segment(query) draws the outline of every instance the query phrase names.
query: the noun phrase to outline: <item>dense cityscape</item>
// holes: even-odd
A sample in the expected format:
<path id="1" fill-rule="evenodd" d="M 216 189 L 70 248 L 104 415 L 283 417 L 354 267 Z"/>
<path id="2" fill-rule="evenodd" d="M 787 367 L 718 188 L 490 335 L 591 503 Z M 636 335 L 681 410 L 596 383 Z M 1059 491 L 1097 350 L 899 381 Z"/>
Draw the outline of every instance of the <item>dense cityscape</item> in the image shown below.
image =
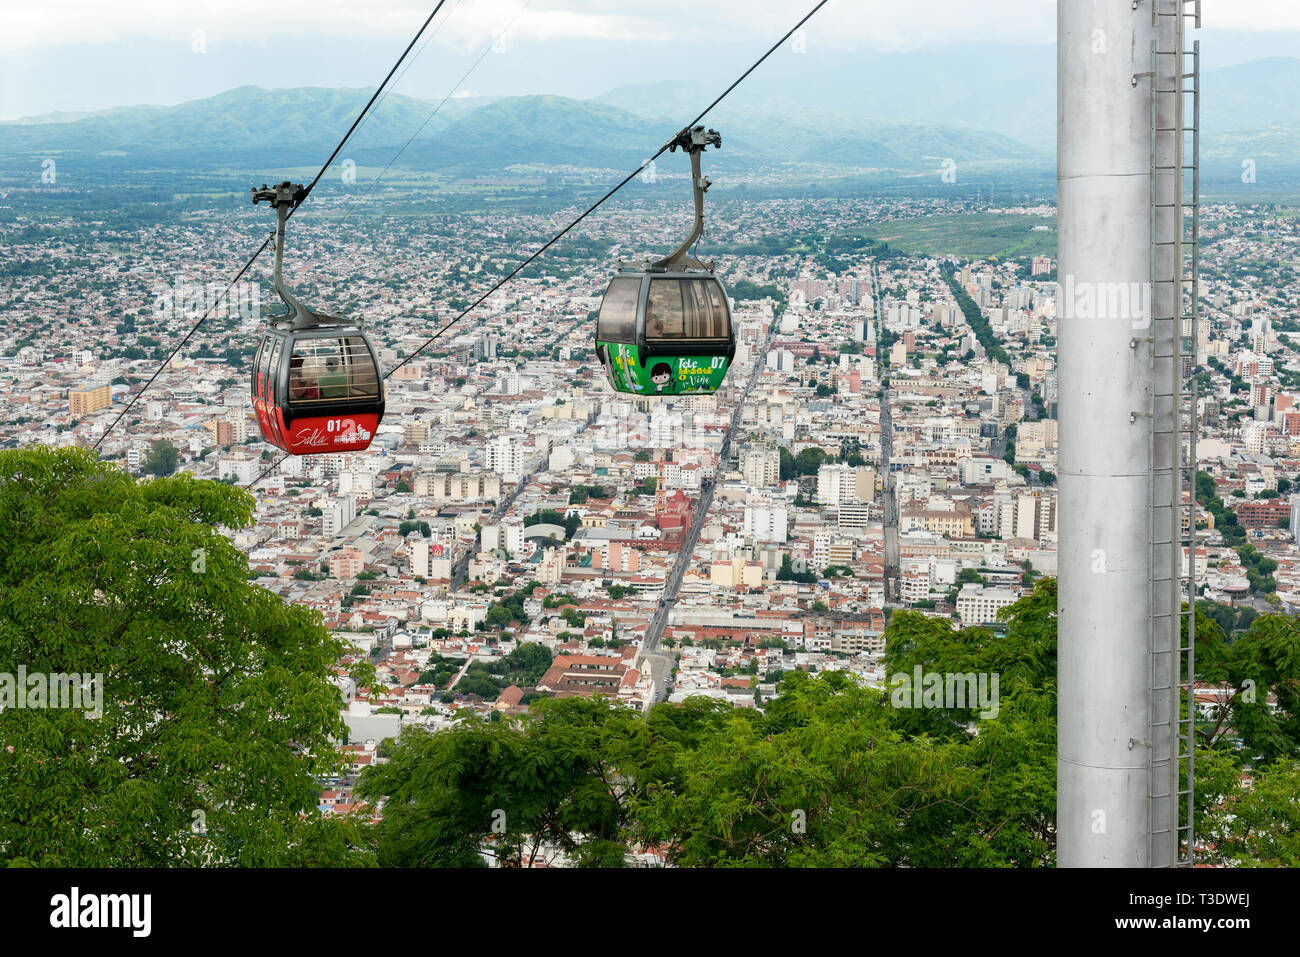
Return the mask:
<path id="1" fill-rule="evenodd" d="M 1252 930 L 1286 907 L 1262 876 L 1300 862 L 1300 90 L 1300 12 L 1171 0 L 941 2 L 923 16 L 898 5 L 665 0 L 652 10 L 586 0 L 201 5 L 61 0 L 49 10 L 0 4 L 6 67 L 0 93 L 0 864 L 12 875 L 4 912 L 53 930 L 247 937 L 267 918 L 295 937 L 316 913 L 388 925 L 375 901 L 340 901 L 339 869 L 384 869 L 436 906 L 498 891 L 509 870 L 655 870 L 663 882 L 759 868 L 769 898 L 775 870 L 885 869 L 890 889 L 865 888 L 873 920 L 948 935 L 1037 912 L 1072 929 Z M 563 902 L 619 914 L 612 882 Z M 423 894 L 415 872 L 444 869 L 458 886 Z M 717 885 L 672 901 L 713 902 Z"/>
<path id="2" fill-rule="evenodd" d="M 337 664 L 350 752 L 358 769 L 375 759 L 376 744 L 413 726 L 448 728 L 461 713 L 516 715 L 538 697 L 605 695 L 634 710 L 703 694 L 738 708 L 764 708 L 787 672 L 846 671 L 884 687 L 885 623 L 897 607 L 988 628 L 1057 564 L 1055 337 L 1062 295 L 1051 255 L 981 259 L 906 254 L 870 237 L 898 219 L 963 213 L 958 203 L 729 201 L 708 237 L 733 300 L 738 355 L 725 387 L 716 395 L 650 399 L 613 394 L 591 352 L 591 329 L 611 260 L 637 253 L 640 237 L 673 234 L 681 212 L 639 204 L 636 216 L 609 217 L 490 299 L 480 313 L 400 367 L 387 379 L 387 414 L 368 452 L 282 459 L 259 437 L 246 382 L 266 289 L 255 279 L 237 286 L 199 338 L 167 367 L 98 451 L 140 477 L 182 471 L 255 490 L 256 525 L 231 532 L 257 585 L 315 611 L 353 650 Z M 1202 307 L 1195 334 L 1199 470 L 1194 561 L 1206 607 L 1238 629 L 1260 612 L 1300 610 L 1295 482 L 1300 479 L 1300 359 L 1291 336 L 1300 328 L 1300 221 L 1292 211 L 1217 205 L 1204 210 Z M 248 215 L 202 210 L 193 225 L 83 230 L 64 244 L 21 218 L 5 228 L 15 256 L 5 288 L 0 443 L 7 447 L 94 446 L 189 324 L 216 301 L 229 250 L 248 243 Z M 546 231 L 546 218 L 487 214 L 436 225 L 379 217 L 349 224 L 346 246 L 336 230 L 305 222 L 290 263 L 301 287 L 322 290 L 323 303 L 366 321 L 385 369 L 397 365 L 517 259 L 522 239 Z M 898 601 L 888 602 L 881 436 L 882 403 L 893 424 L 887 469 L 897 495 Z M 346 780 L 321 794 L 322 813 L 344 813 L 358 806 Z M 1051 205 L 999 207 L 998 215 L 1052 223 Z M 361 688 L 348 674 L 358 660 L 374 664 L 375 681 Z M 1225 689 L 1206 685 L 1197 694 L 1211 714 Z"/>

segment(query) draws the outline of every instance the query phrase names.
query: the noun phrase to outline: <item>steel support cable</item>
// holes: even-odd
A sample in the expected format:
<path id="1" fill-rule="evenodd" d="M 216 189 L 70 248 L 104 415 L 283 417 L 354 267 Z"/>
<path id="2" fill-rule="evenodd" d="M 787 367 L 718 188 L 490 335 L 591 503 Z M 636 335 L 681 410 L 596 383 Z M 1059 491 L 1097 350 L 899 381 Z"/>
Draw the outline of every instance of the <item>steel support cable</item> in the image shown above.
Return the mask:
<path id="1" fill-rule="evenodd" d="M 393 83 L 386 89 L 375 105 L 374 109 L 366 118 L 366 123 L 386 101 L 390 95 L 402 81 L 406 74 L 423 53 L 428 46 L 455 13 L 464 0 L 456 0 L 455 4 L 447 15 L 429 35 L 416 53 L 397 76 Z M 365 127 L 365 121 L 356 128 L 358 132 Z"/>
<path id="2" fill-rule="evenodd" d="M 455 325 L 497 291 L 512 280 L 520 273 L 640 174 L 647 167 L 671 147 L 682 133 L 688 132 L 824 6 L 830 0 L 821 0 L 806 15 L 691 121 L 677 134 L 663 145 L 649 158 L 610 189 L 604 195 L 513 269 L 458 315 L 443 326 L 432 336 L 385 374 L 386 379 L 413 359 L 450 328 Z"/>
<path id="3" fill-rule="evenodd" d="M 412 49 L 419 40 L 447 0 L 440 0 L 388 73 L 359 115 L 310 184 L 305 189 L 293 209 L 301 205 L 306 199 L 341 151 Z"/>
<path id="4" fill-rule="evenodd" d="M 681 134 L 690 130 L 732 92 L 796 32 L 827 4 L 830 0 L 820 0 L 817 4 L 679 132 L 665 143 L 649 158 L 610 189 L 598 200 L 557 233 L 490 288 L 469 306 L 439 329 L 428 339 L 383 375 L 385 380 L 421 353 L 442 335 L 514 278 L 642 172 L 647 167 L 671 147 Z M 244 488 L 251 489 L 277 468 L 288 456 L 287 452 Z"/>
<path id="5" fill-rule="evenodd" d="M 448 100 L 453 96 L 476 69 L 498 41 L 508 33 L 518 18 L 530 7 L 533 0 L 528 0 L 509 22 L 484 49 L 480 55 L 442 99 L 421 125 L 397 152 L 384 169 L 370 184 L 365 193 L 350 202 L 341 221 L 345 223 L 350 216 L 353 207 L 359 199 L 365 199 L 402 154 L 423 130 L 436 116 Z M 273 472 L 290 456 L 286 453 L 273 462 L 255 479 L 243 488 L 251 489 Z M 449 17 L 456 11 L 454 7 Z"/>
<path id="6" fill-rule="evenodd" d="M 414 140 L 440 112 L 443 107 L 455 94 L 502 38 L 508 33 L 518 19 L 531 5 L 534 0 L 526 0 L 523 6 L 507 24 L 487 45 L 477 58 L 429 114 L 424 121 L 398 150 L 382 171 L 370 183 L 365 192 L 350 201 L 340 222 L 346 222 L 350 216 L 353 208 L 359 201 L 366 199 Z M 456 11 L 454 7 L 449 17 Z"/>
<path id="7" fill-rule="evenodd" d="M 107 437 L 111 434 L 163 371 L 227 296 L 229 292 L 272 242 L 273 230 L 239 270 L 234 277 L 175 347 L 138 393 L 130 398 L 126 406 L 94 444 L 91 449 L 97 450 Z M 346 144 L 392 77 L 443 6 L 447 0 L 440 0 L 408 45 L 344 136 L 288 214 L 292 215 L 315 187 Z"/>

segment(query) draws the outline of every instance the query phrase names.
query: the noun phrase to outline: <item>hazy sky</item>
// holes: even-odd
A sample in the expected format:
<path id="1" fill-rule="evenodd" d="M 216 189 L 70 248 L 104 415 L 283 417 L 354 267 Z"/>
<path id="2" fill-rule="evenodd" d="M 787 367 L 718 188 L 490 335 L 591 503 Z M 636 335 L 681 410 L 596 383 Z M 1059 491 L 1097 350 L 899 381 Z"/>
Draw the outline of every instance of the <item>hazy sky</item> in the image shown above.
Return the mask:
<path id="1" fill-rule="evenodd" d="M 171 104 L 241 86 L 374 86 L 437 0 L 0 0 L 0 118 L 143 103 Z M 447 0 L 435 23 L 437 31 L 398 89 L 428 98 L 444 95 L 485 46 L 513 20 L 508 36 L 467 82 L 466 90 L 484 94 L 554 93 L 592 97 L 619 85 L 678 79 L 712 79 L 731 75 L 812 8 L 811 0 L 532 0 Z M 1050 45 L 1055 33 L 1055 0 L 831 0 L 809 25 L 803 39 L 809 58 L 877 57 L 956 46 Z M 1206 0 L 1207 58 L 1223 66 L 1262 56 L 1300 55 L 1299 1 L 1295 0 Z"/>

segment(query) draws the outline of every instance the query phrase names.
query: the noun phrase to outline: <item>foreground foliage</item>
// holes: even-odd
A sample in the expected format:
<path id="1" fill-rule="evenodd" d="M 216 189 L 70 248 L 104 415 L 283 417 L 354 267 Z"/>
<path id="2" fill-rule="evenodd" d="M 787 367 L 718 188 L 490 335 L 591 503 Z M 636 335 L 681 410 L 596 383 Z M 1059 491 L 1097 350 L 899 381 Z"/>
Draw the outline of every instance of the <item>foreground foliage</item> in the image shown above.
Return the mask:
<path id="1" fill-rule="evenodd" d="M 449 731 L 408 733 L 384 747 L 393 760 L 365 771 L 357 790 L 385 811 L 378 827 L 318 815 L 319 780 L 342 769 L 334 744 L 344 733 L 332 671 L 342 650 L 314 614 L 248 583 L 246 559 L 219 530 L 251 523 L 254 501 L 243 491 L 182 476 L 141 482 L 81 451 L 0 451 L 0 675 L 71 673 L 103 676 L 102 717 L 77 708 L 0 709 L 0 856 L 7 864 L 84 866 L 289 865 L 478 866 L 488 857 L 520 867 L 562 851 L 572 864 L 617 867 L 637 847 L 658 847 L 678 866 L 1041 866 L 1054 864 L 1056 737 L 1056 588 L 1048 579 L 1004 613 L 1004 635 L 910 612 L 894 613 L 887 629 L 886 675 L 938 672 L 999 675 L 997 715 L 971 706 L 909 709 L 845 672 L 787 674 L 762 712 L 700 697 L 636 714 L 603 699 L 539 699 L 520 720 L 464 719 Z M 1300 626 L 1290 617 L 1266 613 L 1229 636 L 1210 615 L 1197 618 L 1198 675 L 1225 688 L 1222 711 L 1198 723 L 1196 830 L 1213 862 L 1300 866 Z M 526 645 L 514 657 L 522 674 L 544 670 L 549 654 Z"/>
<path id="2" fill-rule="evenodd" d="M 909 671 L 915 662 L 953 670 L 1002 669 L 1015 691 L 1004 692 L 997 720 L 984 722 L 972 711 L 906 711 L 846 673 L 788 674 L 764 713 L 699 697 L 680 705 L 657 705 L 645 718 L 606 701 L 575 698 L 537 701 L 531 714 L 516 723 L 467 720 L 450 732 L 406 734 L 396 745 L 391 762 L 363 774 L 360 790 L 372 800 L 386 800 L 378 844 L 380 864 L 402 866 L 464 866 L 482 863 L 482 850 L 507 866 L 532 864 L 548 847 L 561 849 L 575 863 L 618 866 L 631 846 L 662 846 L 680 866 L 1032 866 L 1052 863 L 1051 825 L 1054 815 L 1054 632 L 1043 616 L 1055 599 L 1049 582 L 1017 608 L 1005 637 L 974 629 L 956 632 L 945 622 L 903 612 L 891 621 L 890 670 Z"/>
<path id="3" fill-rule="evenodd" d="M 1049 866 L 1055 863 L 1056 691 L 1056 582 L 1047 579 L 1004 614 L 1007 630 L 1001 635 L 910 612 L 894 613 L 887 628 L 886 676 L 924 671 L 998 674 L 1000 700 L 996 717 L 974 708 L 896 708 L 887 689 L 869 689 L 848 673 L 791 673 L 763 712 L 703 698 L 655 706 L 645 718 L 601 699 L 542 699 L 519 721 L 485 722 L 470 717 L 449 731 L 403 735 L 389 764 L 365 771 L 360 789 L 374 801 L 387 801 L 378 834 L 379 863 L 397 866 L 477 866 L 488 856 L 507 866 L 525 866 L 560 850 L 573 864 L 620 866 L 634 847 L 658 846 L 679 866 Z M 1293 696 L 1300 673 L 1300 630 L 1291 618 L 1265 614 L 1231 645 L 1211 618 L 1200 620 L 1198 650 L 1205 680 L 1236 682 L 1239 687 L 1220 720 L 1203 727 L 1198 763 L 1197 829 L 1213 862 L 1300 865 L 1300 829 L 1294 797 L 1300 784 Z M 1266 706 L 1270 691 L 1291 711 L 1276 714 Z M 1242 770 L 1254 765 L 1254 788 L 1242 788 Z M 1258 698 L 1245 694 L 1248 679 L 1258 685 Z"/>
<path id="4" fill-rule="evenodd" d="M 342 649 L 309 609 L 285 605 L 277 596 L 248 583 L 246 558 L 217 529 L 249 525 L 253 514 L 253 497 L 221 483 L 197 481 L 185 475 L 142 482 L 80 450 L 0 451 L 0 673 L 102 675 L 102 718 L 79 708 L 10 708 L 0 711 L 0 854 L 8 864 L 75 866 L 158 866 L 184 864 L 301 865 L 359 863 L 369 855 L 353 853 L 363 835 L 352 822 L 320 818 L 316 778 L 339 769 L 335 741 L 344 734 L 332 669 Z"/>

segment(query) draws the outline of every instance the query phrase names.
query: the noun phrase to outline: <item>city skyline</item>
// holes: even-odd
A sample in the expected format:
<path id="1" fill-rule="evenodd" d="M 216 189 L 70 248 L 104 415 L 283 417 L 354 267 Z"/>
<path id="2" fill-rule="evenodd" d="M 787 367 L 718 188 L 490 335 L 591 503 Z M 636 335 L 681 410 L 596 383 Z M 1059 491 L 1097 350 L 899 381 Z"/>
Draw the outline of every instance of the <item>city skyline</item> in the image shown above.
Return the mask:
<path id="1" fill-rule="evenodd" d="M 147 0 L 101 9 L 66 0 L 51 8 L 0 6 L 0 35 L 13 28 L 5 104 L 152 91 L 179 105 L 0 125 L 0 699 L 0 858 L 37 867 L 723 868 L 1169 868 L 1300 867 L 1294 803 L 1300 779 L 1300 58 L 1269 55 L 1300 30 L 1300 10 L 1267 1 L 1197 31 L 1199 6 L 1176 0 L 1002 0 L 982 6 L 939 0 L 922 29 L 911 9 L 841 3 L 765 52 L 808 9 L 673 0 L 650 11 L 604 1 L 450 0 L 430 37 L 415 3 L 166 6 Z M 365 93 L 419 26 L 389 98 Z M 492 27 L 514 17 L 519 29 L 492 51 Z M 106 57 L 128 61 L 95 90 Z M 56 37 L 50 8 L 75 22 Z"/>

